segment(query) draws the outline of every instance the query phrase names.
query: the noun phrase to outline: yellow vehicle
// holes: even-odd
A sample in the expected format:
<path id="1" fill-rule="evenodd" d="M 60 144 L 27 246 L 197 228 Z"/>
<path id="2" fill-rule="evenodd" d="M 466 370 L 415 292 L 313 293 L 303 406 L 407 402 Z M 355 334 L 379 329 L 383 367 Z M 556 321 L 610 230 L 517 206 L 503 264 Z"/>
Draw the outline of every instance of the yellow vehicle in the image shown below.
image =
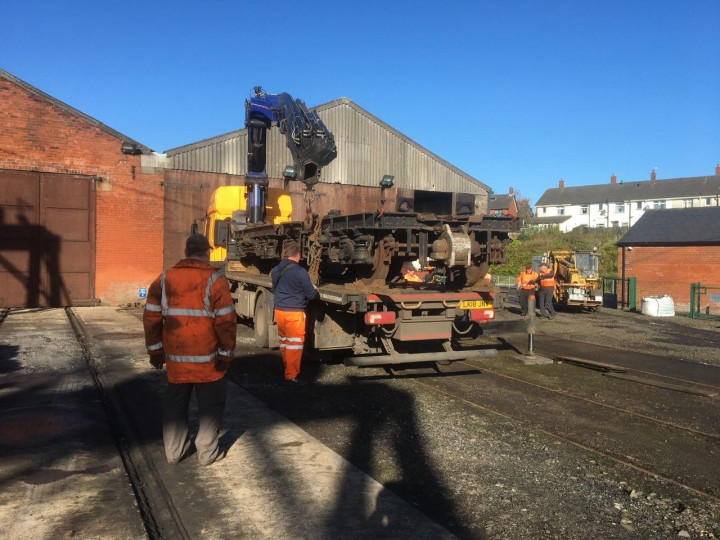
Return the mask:
<path id="1" fill-rule="evenodd" d="M 238 223 L 246 223 L 244 215 L 247 211 L 248 201 L 248 186 L 221 186 L 213 192 L 207 214 L 199 223 L 199 229 L 208 239 L 212 249 L 211 254 L 211 261 L 225 261 L 227 256 L 227 247 L 228 229 L 234 221 Z M 275 224 L 291 222 L 292 205 L 291 198 L 288 192 L 284 190 L 269 188 L 267 202 L 265 208 L 265 222 Z"/>
<path id="2" fill-rule="evenodd" d="M 547 262 L 555 272 L 555 279 L 556 283 L 554 295 L 555 304 L 565 306 L 586 307 L 592 309 L 597 309 L 603 302 L 602 280 L 599 274 L 598 265 L 600 255 L 594 251 L 577 251 L 566 250 L 562 251 L 551 251 L 543 258 L 543 262 Z"/>

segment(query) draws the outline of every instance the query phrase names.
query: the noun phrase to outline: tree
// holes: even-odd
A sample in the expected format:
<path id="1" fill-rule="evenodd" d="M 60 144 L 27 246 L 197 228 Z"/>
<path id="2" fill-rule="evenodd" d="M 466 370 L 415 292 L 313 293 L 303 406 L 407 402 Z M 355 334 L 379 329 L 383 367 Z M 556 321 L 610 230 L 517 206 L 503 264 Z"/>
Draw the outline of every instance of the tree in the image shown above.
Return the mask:
<path id="1" fill-rule="evenodd" d="M 532 208 L 531 200 L 529 197 L 525 197 L 520 191 L 515 191 L 514 196 L 518 211 L 518 217 L 522 225 L 528 222 L 533 218 L 534 214 Z"/>

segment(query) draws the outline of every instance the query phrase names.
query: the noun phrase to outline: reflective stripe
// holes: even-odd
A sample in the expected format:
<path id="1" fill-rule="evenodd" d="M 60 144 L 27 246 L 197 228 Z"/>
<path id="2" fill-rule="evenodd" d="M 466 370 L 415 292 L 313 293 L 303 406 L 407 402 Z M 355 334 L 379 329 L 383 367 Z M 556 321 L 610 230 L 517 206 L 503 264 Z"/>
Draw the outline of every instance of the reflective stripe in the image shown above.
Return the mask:
<path id="1" fill-rule="evenodd" d="M 234 352 L 235 351 L 228 351 L 220 349 L 217 351 L 219 355 L 224 356 L 233 356 Z"/>
<path id="2" fill-rule="evenodd" d="M 206 292 L 204 300 L 204 305 L 205 309 L 209 312 L 211 307 L 210 303 L 211 291 L 212 286 L 218 278 L 222 276 L 222 272 L 218 270 L 209 277 L 206 287 Z"/>
<path id="3" fill-rule="evenodd" d="M 210 311 L 211 290 L 213 285 L 222 275 L 222 271 L 218 270 L 211 275 L 206 285 L 205 297 L 203 299 L 204 310 L 176 308 L 170 309 L 165 289 L 165 285 L 167 270 L 161 274 L 160 284 L 161 288 L 161 308 L 151 308 L 152 311 L 162 311 L 163 316 L 177 316 L 200 317 L 214 318 L 217 316 L 223 316 L 234 312 L 234 305 L 229 306 L 215 310 L 214 312 Z"/>
<path id="4" fill-rule="evenodd" d="M 215 310 L 214 314 L 216 317 L 219 316 L 223 316 L 234 312 L 235 311 L 234 306 L 229 306 L 227 307 Z"/>
<path id="5" fill-rule="evenodd" d="M 204 363 L 213 361 L 216 357 L 218 353 L 214 352 L 210 354 L 202 356 L 196 355 L 176 355 L 166 354 L 166 359 L 176 362 L 199 363 Z"/>
<path id="6" fill-rule="evenodd" d="M 177 316 L 200 317 L 206 317 L 213 318 L 213 314 L 207 311 L 203 310 L 184 309 L 176 308 L 165 309 L 164 316 Z"/>
<path id="7" fill-rule="evenodd" d="M 148 311 L 159 312 L 163 311 L 162 310 L 161 306 L 156 304 L 146 303 L 145 308 Z"/>
<path id="8" fill-rule="evenodd" d="M 155 344 L 147 346 L 147 350 L 149 351 L 153 351 L 158 350 L 163 348 L 163 343 L 161 342 Z"/>
<path id="9" fill-rule="evenodd" d="M 298 342 L 302 343 L 304 341 L 303 338 L 299 337 L 288 337 L 284 338 L 288 341 L 293 342 Z"/>
<path id="10" fill-rule="evenodd" d="M 282 344 L 278 347 L 281 349 L 294 350 L 303 350 L 303 345 L 287 345 Z"/>
<path id="11" fill-rule="evenodd" d="M 167 270 L 162 272 L 160 280 L 161 294 L 161 305 L 164 316 L 166 310 L 168 309 L 168 303 L 166 294 L 165 289 L 165 285 Z"/>

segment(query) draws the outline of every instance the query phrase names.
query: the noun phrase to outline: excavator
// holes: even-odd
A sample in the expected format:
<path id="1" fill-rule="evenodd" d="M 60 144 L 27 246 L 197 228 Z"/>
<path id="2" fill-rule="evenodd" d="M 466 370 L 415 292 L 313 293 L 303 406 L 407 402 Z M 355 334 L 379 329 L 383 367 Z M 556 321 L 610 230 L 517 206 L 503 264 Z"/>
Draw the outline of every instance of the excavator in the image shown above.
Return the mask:
<path id="1" fill-rule="evenodd" d="M 238 261 L 243 267 L 266 273 L 280 261 L 284 242 L 294 239 L 301 247 L 301 260 L 308 268 L 314 283 L 401 283 L 407 263 L 418 260 L 422 268 L 429 268 L 423 283 L 441 286 L 450 290 L 467 290 L 487 276 L 490 263 L 503 263 L 510 233 L 518 229 L 517 220 L 505 217 L 466 215 L 461 216 L 389 211 L 383 207 L 374 212 L 351 214 L 332 212 L 320 217 L 308 208 L 305 221 L 292 221 L 286 192 L 270 189 L 266 170 L 268 130 L 276 126 L 285 137 L 294 162 L 284 168 L 285 181 L 301 180 L 309 192 L 319 180 L 322 169 L 336 158 L 337 150 L 333 136 L 317 113 L 286 93 L 271 95 L 258 86 L 246 104 L 246 125 L 248 132 L 248 171 L 244 186 L 232 186 L 236 191 L 229 195 L 216 192 L 205 223 L 205 233 L 219 253 L 215 260 L 225 258 L 229 266 Z M 393 177 L 388 175 L 380 183 L 381 201 L 385 201 L 384 190 L 393 188 Z M 220 200 L 236 202 L 221 205 Z"/>
<path id="2" fill-rule="evenodd" d="M 558 305 L 572 307 L 587 308 L 595 311 L 603 302 L 602 280 L 599 274 L 598 265 L 600 256 L 596 251 L 582 250 L 554 250 L 542 257 L 542 262 L 548 263 L 554 271 L 556 284 L 554 295 L 554 302 Z"/>

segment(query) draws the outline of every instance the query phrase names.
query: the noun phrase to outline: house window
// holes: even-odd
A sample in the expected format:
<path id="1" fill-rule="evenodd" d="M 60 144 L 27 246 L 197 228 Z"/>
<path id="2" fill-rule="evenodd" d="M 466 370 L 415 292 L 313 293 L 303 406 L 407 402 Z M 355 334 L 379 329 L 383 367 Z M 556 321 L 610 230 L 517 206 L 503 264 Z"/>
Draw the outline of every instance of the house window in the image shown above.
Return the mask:
<path id="1" fill-rule="evenodd" d="M 542 208 L 542 213 L 545 214 L 546 214 L 547 210 L 547 208 L 545 207 Z"/>
<path id="2" fill-rule="evenodd" d="M 654 201 L 653 204 L 653 208 L 657 210 L 658 209 L 665 209 L 666 207 L 666 201 L 664 200 L 660 201 Z"/>
<path id="3" fill-rule="evenodd" d="M 706 206 L 710 206 L 712 203 L 712 198 L 709 198 L 709 197 L 705 199 L 705 202 Z"/>
<path id="4" fill-rule="evenodd" d="M 563 207 L 558 207 L 557 210 L 557 215 L 564 215 L 565 213 L 565 208 Z"/>
<path id="5" fill-rule="evenodd" d="M 586 204 L 582 205 L 581 206 L 581 214 L 588 214 L 588 205 Z"/>
<path id="6" fill-rule="evenodd" d="M 637 201 L 636 204 L 636 209 L 641 210 L 642 208 L 642 201 Z"/>
<path id="7" fill-rule="evenodd" d="M 693 200 L 691 199 L 685 199 L 683 202 L 683 208 L 692 208 L 693 206 Z"/>
<path id="8" fill-rule="evenodd" d="M 625 208 L 624 203 L 617 203 L 615 207 L 615 213 L 623 213 L 625 212 Z"/>

